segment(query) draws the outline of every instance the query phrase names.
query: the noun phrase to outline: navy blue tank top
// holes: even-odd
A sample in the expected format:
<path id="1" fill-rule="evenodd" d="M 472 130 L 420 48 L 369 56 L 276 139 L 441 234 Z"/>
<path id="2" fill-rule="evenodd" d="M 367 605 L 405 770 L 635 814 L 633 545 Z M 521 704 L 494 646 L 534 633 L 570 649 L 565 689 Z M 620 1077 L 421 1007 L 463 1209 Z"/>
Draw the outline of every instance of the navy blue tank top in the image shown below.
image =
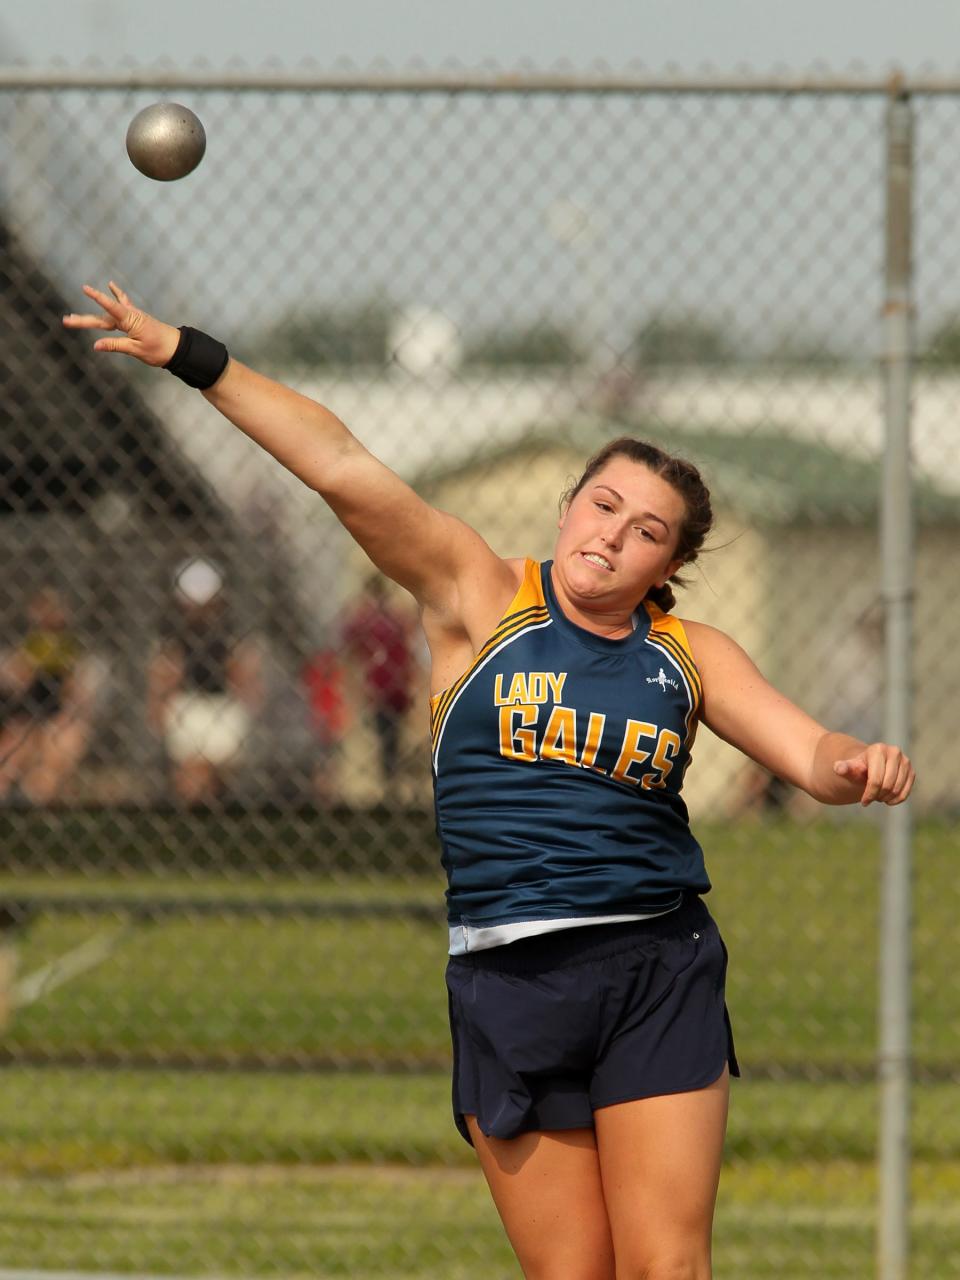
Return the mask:
<path id="1" fill-rule="evenodd" d="M 702 686 L 681 621 L 645 601 L 634 633 L 623 639 L 607 639 L 576 626 L 560 610 L 550 579 L 551 562 L 527 561 L 522 584 L 501 621 L 470 667 L 453 685 L 431 699 L 433 766 L 437 824 L 448 881 L 449 924 L 474 929 L 532 921 L 555 921 L 659 913 L 678 905 L 685 890 L 706 893 L 710 887 L 700 846 L 691 833 L 681 788 L 698 722 Z"/>

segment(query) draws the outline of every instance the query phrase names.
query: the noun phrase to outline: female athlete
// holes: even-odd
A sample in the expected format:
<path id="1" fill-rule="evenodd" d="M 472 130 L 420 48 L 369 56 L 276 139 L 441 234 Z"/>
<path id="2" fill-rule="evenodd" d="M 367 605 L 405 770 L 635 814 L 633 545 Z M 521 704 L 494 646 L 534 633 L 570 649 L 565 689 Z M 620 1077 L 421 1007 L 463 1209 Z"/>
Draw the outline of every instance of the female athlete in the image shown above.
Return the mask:
<path id="1" fill-rule="evenodd" d="M 772 687 L 736 642 L 709 626 L 675 619 L 670 581 L 697 556 L 712 520 L 708 493 L 694 467 L 640 441 L 617 439 L 593 458 L 565 503 L 552 562 L 501 559 L 471 527 L 428 504 L 364 448 L 331 411 L 229 358 L 225 348 L 199 331 L 171 327 L 143 312 L 113 283 L 109 293 L 84 286 L 99 312 L 63 318 L 69 328 L 120 332 L 97 339 L 95 350 L 121 353 L 174 372 L 325 500 L 378 568 L 416 597 L 432 658 L 432 744 L 438 824 L 449 885 L 450 956 L 447 974 L 454 1056 L 453 1107 L 458 1128 L 474 1147 L 525 1276 L 556 1280 L 708 1280 L 712 1223 L 728 1105 L 729 1076 L 738 1072 L 723 993 L 727 954 L 702 898 L 711 886 L 679 792 L 700 721 L 765 768 L 827 804 L 899 804 L 911 793 L 914 769 L 898 747 L 828 731 Z"/>

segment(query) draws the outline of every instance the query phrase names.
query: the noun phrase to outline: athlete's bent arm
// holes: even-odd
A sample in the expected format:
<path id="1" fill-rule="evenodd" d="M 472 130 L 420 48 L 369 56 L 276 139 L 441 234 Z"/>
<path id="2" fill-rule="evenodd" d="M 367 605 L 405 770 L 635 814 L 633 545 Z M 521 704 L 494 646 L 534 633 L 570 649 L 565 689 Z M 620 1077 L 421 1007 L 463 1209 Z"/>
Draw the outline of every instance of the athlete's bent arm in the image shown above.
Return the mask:
<path id="1" fill-rule="evenodd" d="M 507 601 L 515 586 L 515 574 L 473 529 L 454 517 L 433 508 L 363 446 L 334 414 L 313 400 L 231 359 L 219 379 L 202 394 L 214 407 L 325 500 L 358 543 L 384 573 L 412 593 L 421 604 L 472 629 L 464 601 L 479 586 L 481 596 Z M 100 337 L 93 349 L 129 355 L 150 366 L 165 367 L 178 347 L 179 330 L 136 308 L 124 291 L 111 281 L 110 294 L 86 285 L 84 293 L 101 308 L 102 315 L 67 315 L 62 322 L 69 328 L 120 331 L 120 336 Z"/>
<path id="2" fill-rule="evenodd" d="M 774 774 L 799 787 L 821 803 L 837 805 L 878 801 L 889 805 L 900 804 L 910 793 L 915 778 L 913 767 L 899 747 L 879 742 L 868 744 L 846 734 L 829 731 L 769 684 L 743 649 L 722 632 L 703 624 L 687 622 L 685 626 L 703 681 L 703 720 L 715 733 Z"/>

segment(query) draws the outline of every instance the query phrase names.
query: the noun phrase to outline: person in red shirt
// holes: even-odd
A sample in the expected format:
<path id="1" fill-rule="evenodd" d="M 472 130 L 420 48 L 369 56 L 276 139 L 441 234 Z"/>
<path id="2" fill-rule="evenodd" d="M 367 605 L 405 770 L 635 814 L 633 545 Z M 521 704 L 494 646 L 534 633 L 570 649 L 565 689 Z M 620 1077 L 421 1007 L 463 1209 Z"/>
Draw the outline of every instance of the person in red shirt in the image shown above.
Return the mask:
<path id="1" fill-rule="evenodd" d="M 320 647 L 305 662 L 301 671 L 309 713 L 309 721 L 315 737 L 315 760 L 313 770 L 313 784 L 316 800 L 324 806 L 331 806 L 338 798 L 338 768 L 341 743 L 349 723 L 348 719 L 343 668 L 337 653 L 332 647 Z"/>
<path id="2" fill-rule="evenodd" d="M 343 624 L 343 646 L 360 665 L 366 699 L 371 712 L 377 737 L 381 774 L 384 784 L 396 773 L 401 755 L 401 732 L 403 719 L 411 706 L 415 667 L 408 617 L 390 603 L 383 577 L 376 576 L 368 582 L 361 598 L 347 614 Z"/>

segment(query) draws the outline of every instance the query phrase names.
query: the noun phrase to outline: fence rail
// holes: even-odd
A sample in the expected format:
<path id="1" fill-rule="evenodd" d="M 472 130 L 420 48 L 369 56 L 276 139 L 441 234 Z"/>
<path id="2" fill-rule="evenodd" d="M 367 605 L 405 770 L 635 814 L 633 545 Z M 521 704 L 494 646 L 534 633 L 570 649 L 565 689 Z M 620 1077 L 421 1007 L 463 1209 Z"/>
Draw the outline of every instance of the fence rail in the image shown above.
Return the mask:
<path id="1" fill-rule="evenodd" d="M 221 71 L 174 68 L 41 68 L 11 65 L 0 68 L 0 89 L 190 89 L 204 92 L 218 90 L 279 93 L 396 94 L 570 95 L 611 96 L 637 95 L 832 96 L 954 96 L 960 93 L 960 76 L 910 73 L 895 68 L 883 75 L 863 74 L 757 74 L 750 71 L 740 75 L 637 74 L 540 72 L 474 72 L 463 68 L 446 72 L 275 71 L 248 69 Z"/>

